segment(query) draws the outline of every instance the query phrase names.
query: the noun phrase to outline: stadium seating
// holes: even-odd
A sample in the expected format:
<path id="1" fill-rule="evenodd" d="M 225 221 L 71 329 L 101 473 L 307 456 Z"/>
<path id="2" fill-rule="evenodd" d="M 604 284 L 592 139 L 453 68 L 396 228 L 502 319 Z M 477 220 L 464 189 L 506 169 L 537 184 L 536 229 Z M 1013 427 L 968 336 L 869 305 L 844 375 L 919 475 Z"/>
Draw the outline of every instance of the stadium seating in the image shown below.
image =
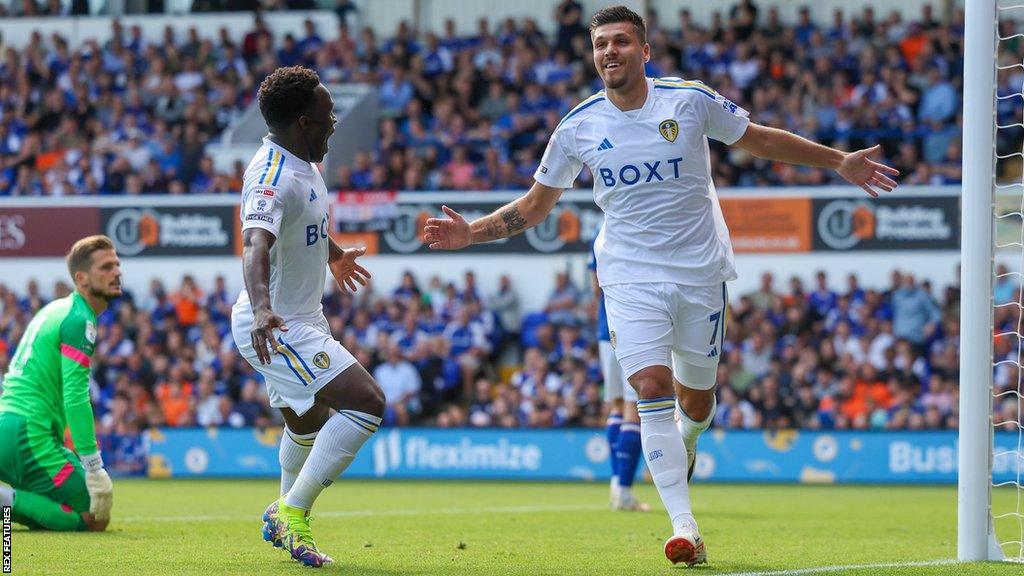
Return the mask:
<path id="1" fill-rule="evenodd" d="M 194 35 L 145 37 L 140 28 L 116 25 L 109 43 L 89 42 L 74 50 L 64 38 L 44 32 L 25 50 L 5 49 L 0 66 L 0 195 L 237 193 L 243 166 L 219 173 L 205 150 L 252 100 L 261 80 L 278 65 L 300 64 L 315 67 L 326 82 L 366 82 L 380 89 L 379 145 L 327 177 L 330 185 L 345 190 L 454 190 L 519 189 L 528 185 L 548 135 L 566 111 L 599 88 L 585 34 L 542 35 L 531 21 L 508 20 L 472 35 L 411 37 L 401 30 L 392 38 L 378 40 L 371 30 L 321 30 L 310 20 L 302 37 L 276 37 L 258 22 L 237 45 L 227 39 Z M 852 149 L 881 143 L 886 158 L 902 171 L 904 184 L 959 183 L 963 27 L 962 9 L 950 22 L 903 22 L 898 13 L 883 22 L 856 15 L 829 24 L 781 25 L 774 9 L 765 12 L 754 27 L 720 19 L 708 30 L 693 25 L 684 9 L 673 25 L 651 18 L 649 38 L 657 58 L 648 64 L 648 75 L 699 78 L 749 110 L 757 122 L 795 131 L 836 147 Z M 835 176 L 821 170 L 769 164 L 714 146 L 715 182 L 720 186 L 765 186 L 833 183 Z M 1001 87 L 1020 86 L 1018 72 L 1000 73 Z M 1006 134 L 1000 148 L 1019 149 L 1020 134 Z M 591 176 L 585 173 L 577 185 L 587 187 Z"/>
<path id="2" fill-rule="evenodd" d="M 719 378 L 719 408 L 715 425 L 723 428 L 898 429 L 948 429 L 957 427 L 958 323 L 959 289 L 950 286 L 940 293 L 928 283 L 919 286 L 910 275 L 895 273 L 889 287 L 861 288 L 852 276 L 844 292 L 830 291 L 826 277 L 811 291 L 794 278 L 788 291 L 778 291 L 767 273 L 759 290 L 732 300 Z M 411 362 L 419 380 L 381 382 L 401 402 L 389 411 L 390 425 L 534 427 L 603 425 L 593 297 L 580 295 L 567 323 L 553 325 L 542 311 L 526 311 L 520 326 L 502 326 L 487 297 L 433 280 L 421 289 L 412 275 L 409 283 L 388 293 L 330 293 L 323 302 L 334 333 L 371 373 L 384 362 Z M 129 295 L 101 317 L 94 373 L 97 422 L 104 433 L 129 434 L 149 426 L 246 426 L 279 423 L 277 412 L 270 410 L 258 375 L 238 356 L 230 335 L 229 314 L 234 297 L 220 284 L 202 288 L 187 276 L 175 290 L 154 280 L 148 294 Z M 0 284 L 0 375 L 32 314 L 50 298 L 67 294 L 68 285 L 60 283 L 48 294 L 34 282 L 21 291 Z M 485 336 L 463 346 L 454 343 L 461 308 Z M 1003 368 L 996 376 L 997 392 L 1016 386 L 1018 375 Z M 1016 299 L 1020 286 L 1005 278 L 996 289 L 1000 298 Z M 1003 312 L 996 325 L 1012 325 L 1017 319 Z M 518 342 L 497 335 L 522 332 Z M 997 356 L 1016 353 L 997 349 Z"/>

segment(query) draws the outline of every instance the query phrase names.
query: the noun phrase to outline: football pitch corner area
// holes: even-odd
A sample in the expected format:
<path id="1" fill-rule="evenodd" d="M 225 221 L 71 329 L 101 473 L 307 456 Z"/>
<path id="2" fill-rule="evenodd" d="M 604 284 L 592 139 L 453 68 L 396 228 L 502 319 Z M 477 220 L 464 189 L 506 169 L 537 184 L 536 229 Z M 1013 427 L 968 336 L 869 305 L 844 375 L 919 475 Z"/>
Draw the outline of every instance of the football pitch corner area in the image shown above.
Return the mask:
<path id="1" fill-rule="evenodd" d="M 337 560 L 324 574 L 396 575 L 459 574 L 477 575 L 680 574 L 661 555 L 669 525 L 651 484 L 637 485 L 637 496 L 655 506 L 651 514 L 611 512 L 607 506 L 607 484 L 585 483 L 406 481 L 340 481 L 325 491 L 314 509 L 312 527 L 319 547 Z M 1022 574 L 1021 564 L 991 563 L 955 564 L 956 487 L 692 485 L 691 490 L 696 514 L 709 549 L 709 564 L 691 570 L 694 574 L 794 576 L 812 574 L 872 575 L 881 574 Z M 13 574 L 114 576 L 182 574 L 279 575 L 306 570 L 260 538 L 260 514 L 277 493 L 276 480 L 137 480 L 117 480 L 113 523 L 107 533 L 51 533 L 28 531 L 15 524 L 12 536 Z M 1014 498 L 1012 491 L 994 491 L 995 500 Z"/>

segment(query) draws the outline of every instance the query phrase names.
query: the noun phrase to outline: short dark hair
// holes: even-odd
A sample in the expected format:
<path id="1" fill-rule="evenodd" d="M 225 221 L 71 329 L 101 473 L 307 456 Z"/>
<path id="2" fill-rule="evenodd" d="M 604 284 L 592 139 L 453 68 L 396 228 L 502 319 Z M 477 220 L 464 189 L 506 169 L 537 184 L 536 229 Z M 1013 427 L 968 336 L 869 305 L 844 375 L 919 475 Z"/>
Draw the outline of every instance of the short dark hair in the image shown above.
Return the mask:
<path id="1" fill-rule="evenodd" d="M 102 250 L 115 250 L 114 242 L 108 237 L 104 235 L 93 235 L 78 240 L 71 248 L 66 256 L 67 265 L 73 280 L 76 272 L 80 271 L 84 272 L 88 272 L 92 264 L 91 258 L 93 253 Z"/>
<path id="2" fill-rule="evenodd" d="M 598 27 L 604 25 L 614 23 L 624 22 L 633 24 L 641 43 L 646 43 L 646 24 L 644 18 L 632 10 L 625 6 L 620 5 L 602 8 L 595 13 L 591 19 L 589 29 L 591 33 Z"/>
<path id="3" fill-rule="evenodd" d="M 314 91 L 321 82 L 316 71 L 299 66 L 278 68 L 262 81 L 259 89 L 258 96 L 260 111 L 269 127 L 284 128 L 311 109 L 314 101 Z"/>

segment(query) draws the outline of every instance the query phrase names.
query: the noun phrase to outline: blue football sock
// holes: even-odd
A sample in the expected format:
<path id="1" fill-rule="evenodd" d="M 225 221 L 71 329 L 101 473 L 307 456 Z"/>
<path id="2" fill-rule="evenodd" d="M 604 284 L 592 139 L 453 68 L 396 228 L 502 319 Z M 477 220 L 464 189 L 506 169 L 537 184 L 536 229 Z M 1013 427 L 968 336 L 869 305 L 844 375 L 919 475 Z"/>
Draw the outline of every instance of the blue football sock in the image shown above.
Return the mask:
<path id="1" fill-rule="evenodd" d="M 621 414 L 611 413 L 608 417 L 606 423 L 606 431 L 608 444 L 610 452 L 609 462 L 611 466 L 611 473 L 613 477 L 618 477 L 618 470 L 616 454 L 620 433 L 620 427 L 622 423 L 622 418 Z"/>
<path id="2" fill-rule="evenodd" d="M 628 488 L 632 486 L 638 466 L 642 447 L 639 424 L 627 422 L 621 425 L 615 457 L 619 474 L 619 485 L 624 488 Z"/>

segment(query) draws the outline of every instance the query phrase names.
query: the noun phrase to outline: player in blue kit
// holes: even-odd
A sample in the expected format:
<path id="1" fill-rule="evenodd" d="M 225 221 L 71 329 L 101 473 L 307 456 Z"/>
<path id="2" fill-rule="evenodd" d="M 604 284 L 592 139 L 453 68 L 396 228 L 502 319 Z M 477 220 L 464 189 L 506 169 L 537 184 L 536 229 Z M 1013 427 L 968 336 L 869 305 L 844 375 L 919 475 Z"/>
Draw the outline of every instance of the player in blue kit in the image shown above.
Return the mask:
<path id="1" fill-rule="evenodd" d="M 441 207 L 447 217 L 427 220 L 424 238 L 432 249 L 452 250 L 517 234 L 545 220 L 565 188 L 570 187 L 585 164 L 593 172 L 595 202 L 605 213 L 605 221 L 595 244 L 598 277 L 605 296 L 611 340 L 622 369 L 637 392 L 642 444 L 647 465 L 672 524 L 673 535 L 665 542 L 664 553 L 671 562 L 692 565 L 706 562 L 706 548 L 692 511 L 687 483 L 701 433 L 711 425 L 715 409 L 715 378 L 725 332 L 727 296 L 726 282 L 736 278 L 733 249 L 711 176 L 707 138 L 738 147 L 761 159 L 834 169 L 845 180 L 872 195 L 895 188 L 896 170 L 868 158 L 878 147 L 848 153 L 812 142 L 794 134 L 750 122 L 747 112 L 702 83 L 674 78 L 645 78 L 643 65 L 651 58 L 644 19 L 624 6 L 599 9 L 590 22 L 594 64 L 606 87 L 568 112 L 553 133 L 528 193 L 471 224 L 448 206 Z M 677 406 L 682 416 L 679 430 L 673 420 Z"/>
<path id="2" fill-rule="evenodd" d="M 603 292 L 596 274 L 596 256 L 592 246 L 588 266 L 591 272 L 597 309 L 598 352 L 604 383 L 604 399 L 608 412 L 606 430 L 610 452 L 612 475 L 610 486 L 610 501 L 613 511 L 650 511 L 650 506 L 636 499 L 632 492 L 632 487 L 641 454 L 640 422 L 636 407 L 637 395 L 633 387 L 625 385 L 625 376 L 615 356 L 608 324 Z"/>

